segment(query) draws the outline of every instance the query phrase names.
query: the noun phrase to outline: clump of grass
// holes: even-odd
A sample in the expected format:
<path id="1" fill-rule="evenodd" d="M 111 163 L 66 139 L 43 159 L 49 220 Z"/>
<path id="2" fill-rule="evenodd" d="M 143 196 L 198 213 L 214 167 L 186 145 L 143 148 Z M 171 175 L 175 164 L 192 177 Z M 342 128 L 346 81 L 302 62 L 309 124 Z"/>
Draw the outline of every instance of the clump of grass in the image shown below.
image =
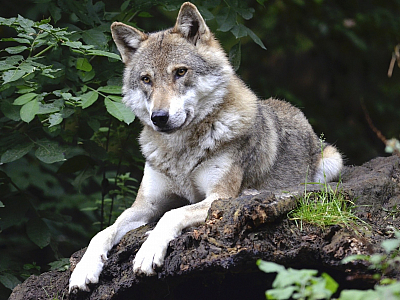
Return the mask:
<path id="1" fill-rule="evenodd" d="M 329 184 L 323 183 L 321 191 L 309 192 L 305 191 L 303 196 L 299 197 L 298 202 L 298 207 L 289 213 L 289 218 L 294 221 L 302 230 L 304 222 L 324 228 L 333 225 L 338 225 L 349 228 L 357 228 L 364 222 L 356 216 L 353 212 L 355 206 L 339 189 L 339 183 L 334 190 Z"/>
<path id="2" fill-rule="evenodd" d="M 322 228 L 333 225 L 339 225 L 350 229 L 351 228 L 355 229 L 363 225 L 369 226 L 352 212 L 356 205 L 346 197 L 344 193 L 340 189 L 341 179 L 337 184 L 335 188 L 334 188 L 326 182 L 326 177 L 324 173 L 324 183 L 310 183 L 313 184 L 319 184 L 321 188 L 320 191 L 307 192 L 307 177 L 305 186 L 304 195 L 298 198 L 298 207 L 290 212 L 288 215 L 290 219 L 295 221 L 298 226 L 303 227 L 303 222 L 316 225 Z M 322 135 L 320 139 L 321 145 L 321 155 L 323 159 L 324 140 Z"/>

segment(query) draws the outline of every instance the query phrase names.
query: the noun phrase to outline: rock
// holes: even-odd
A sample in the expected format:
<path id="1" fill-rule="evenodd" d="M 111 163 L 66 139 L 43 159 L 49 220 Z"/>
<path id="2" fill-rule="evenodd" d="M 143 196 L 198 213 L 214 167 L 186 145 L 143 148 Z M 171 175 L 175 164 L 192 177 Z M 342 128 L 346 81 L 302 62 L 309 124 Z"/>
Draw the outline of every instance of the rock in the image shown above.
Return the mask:
<path id="1" fill-rule="evenodd" d="M 177 238 L 170 242 L 164 265 L 158 272 L 158 276 L 148 277 L 140 277 L 133 274 L 131 262 L 145 238 L 144 233 L 156 225 L 151 224 L 130 232 L 111 250 L 98 284 L 91 286 L 91 292 L 68 296 L 68 281 L 72 270 L 61 272 L 54 271 L 31 277 L 14 289 L 10 299 L 48 299 L 52 297 L 58 299 L 232 299 L 265 299 L 264 291 L 270 287 L 275 275 L 259 271 L 255 263 L 259 258 L 295 268 L 312 268 L 327 272 L 339 282 L 342 288 L 370 287 L 373 283 L 366 267 L 363 263 L 344 265 L 339 262 L 349 254 L 368 254 L 381 251 L 380 242 L 392 236 L 392 227 L 399 228 L 400 222 L 400 158 L 396 156 L 376 158 L 360 166 L 346 167 L 343 173 L 341 186 L 331 184 L 332 188 L 338 188 L 356 203 L 356 215 L 369 224 L 370 228 L 361 233 L 334 225 L 325 229 L 305 224 L 300 228 L 292 221 L 287 218 L 287 213 L 296 206 L 296 195 L 304 193 L 304 186 L 297 189 L 290 188 L 290 193 L 279 194 L 268 191 L 257 192 L 249 191 L 235 199 L 218 200 L 213 203 L 205 224 L 187 229 Z M 84 253 L 84 249 L 75 253 L 71 258 L 71 270 Z M 319 187 L 307 185 L 308 191 Z"/>

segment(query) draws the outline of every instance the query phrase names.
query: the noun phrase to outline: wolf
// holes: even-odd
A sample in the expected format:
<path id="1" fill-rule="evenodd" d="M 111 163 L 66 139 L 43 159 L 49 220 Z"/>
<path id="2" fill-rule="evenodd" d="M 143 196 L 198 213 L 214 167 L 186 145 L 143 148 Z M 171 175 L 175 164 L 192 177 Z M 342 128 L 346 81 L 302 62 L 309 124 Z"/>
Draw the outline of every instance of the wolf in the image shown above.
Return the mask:
<path id="1" fill-rule="evenodd" d="M 169 242 L 180 234 L 183 229 L 204 222 L 211 204 L 215 199 L 236 197 L 246 189 L 265 189 L 277 191 L 309 181 L 317 182 L 334 180 L 339 175 L 343 165 L 342 155 L 334 146 L 322 143 L 301 111 L 288 103 L 277 99 L 260 100 L 235 73 L 222 48 L 211 32 L 198 10 L 193 4 L 186 2 L 181 7 L 174 27 L 167 30 L 147 34 L 122 23 L 114 22 L 111 27 L 112 36 L 121 55 L 125 68 L 123 79 L 123 102 L 131 109 L 144 125 L 139 140 L 143 154 L 146 159 L 143 178 L 133 205 L 122 213 L 115 223 L 93 237 L 82 259 L 76 266 L 70 278 L 69 291 L 74 292 L 79 290 L 88 291 L 90 284 L 97 283 L 109 250 L 129 231 L 145 224 L 159 220 L 133 259 L 133 272 L 146 275 L 155 275 L 157 268 L 162 266 Z"/>

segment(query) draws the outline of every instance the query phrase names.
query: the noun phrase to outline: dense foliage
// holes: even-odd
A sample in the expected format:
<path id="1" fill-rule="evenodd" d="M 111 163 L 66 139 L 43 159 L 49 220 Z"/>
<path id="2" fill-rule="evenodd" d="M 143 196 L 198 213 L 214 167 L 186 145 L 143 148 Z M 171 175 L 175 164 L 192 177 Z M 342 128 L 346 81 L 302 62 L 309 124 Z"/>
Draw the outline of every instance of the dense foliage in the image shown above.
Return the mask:
<path id="1" fill-rule="evenodd" d="M 16 0 L 3 3 L 0 15 L 0 208 L 0 298 L 19 282 L 31 274 L 47 270 L 50 262 L 52 268 L 65 268 L 67 263 L 63 258 L 87 244 L 95 232 L 113 222 L 120 212 L 132 203 L 141 176 L 142 158 L 136 141 L 140 126 L 134 115 L 121 104 L 122 63 L 110 35 L 110 25 L 115 19 L 151 32 L 172 26 L 182 1 L 128 0 L 121 3 L 89 0 Z M 388 137 L 399 137 L 399 87 L 400 71 L 391 60 L 392 52 L 396 61 L 396 47 L 400 42 L 400 0 L 380 1 L 274 0 L 264 1 L 206 0 L 194 2 L 229 54 L 229 58 L 244 80 L 262 97 L 275 96 L 286 99 L 303 109 L 318 133 L 324 132 L 328 141 L 335 142 L 352 163 L 360 163 L 383 152 L 384 146 L 370 127 L 360 106 L 362 100 L 374 124 Z M 387 76 L 388 65 L 392 65 L 392 77 Z"/>
<path id="2" fill-rule="evenodd" d="M 369 268 L 377 273 L 372 276 L 377 281 L 374 289 L 362 290 L 341 290 L 339 295 L 338 291 L 339 286 L 335 280 L 326 273 L 322 273 L 319 277 L 317 270 L 311 270 L 307 269 L 299 270 L 284 267 L 275 263 L 258 260 L 257 263 L 261 271 L 268 273 L 277 273 L 271 289 L 267 290 L 265 294 L 267 299 L 281 300 L 290 299 L 312 300 L 316 299 L 365 300 L 385 299 L 396 300 L 400 299 L 400 281 L 389 278 L 393 271 L 398 270 L 400 262 L 400 232 L 395 230 L 393 231 L 394 238 L 389 239 L 382 242 L 382 246 L 385 250 L 385 254 L 359 255 L 354 255 L 346 257 L 341 263 L 346 264 L 353 263 L 358 260 L 365 261 L 369 264 Z M 333 297 L 335 293 L 338 294 L 339 298 Z"/>
<path id="3" fill-rule="evenodd" d="M 46 270 L 48 262 L 52 268 L 66 268 L 69 262 L 63 258 L 86 244 L 95 232 L 113 222 L 123 209 L 131 205 L 140 176 L 142 159 L 136 141 L 140 126 L 134 121 L 135 117 L 121 102 L 122 63 L 112 42 L 109 28 L 112 20 L 119 20 L 129 23 L 132 17 L 150 18 L 150 7 L 157 5 L 160 1 L 124 2 L 120 8 L 120 12 L 107 12 L 103 2 L 81 1 L 46 1 L 49 18 L 36 21 L 20 16 L 0 19 L 3 32 L 0 66 L 1 73 L 0 104 L 0 143 L 1 217 L 0 221 L 2 232 L 0 238 L 3 255 L 0 260 L 0 283 L 9 289 L 31 274 Z M 221 31 L 231 31 L 239 41 L 230 53 L 233 64 L 238 68 L 240 61 L 240 38 L 248 35 L 260 46 L 265 48 L 260 39 L 238 19 L 251 19 L 255 9 L 237 3 L 233 6 L 222 5 L 216 16 L 207 9 L 220 5 L 218 1 L 208 1 L 199 7 L 206 18 L 215 18 Z M 181 2 L 164 6 L 167 10 L 177 10 Z"/>

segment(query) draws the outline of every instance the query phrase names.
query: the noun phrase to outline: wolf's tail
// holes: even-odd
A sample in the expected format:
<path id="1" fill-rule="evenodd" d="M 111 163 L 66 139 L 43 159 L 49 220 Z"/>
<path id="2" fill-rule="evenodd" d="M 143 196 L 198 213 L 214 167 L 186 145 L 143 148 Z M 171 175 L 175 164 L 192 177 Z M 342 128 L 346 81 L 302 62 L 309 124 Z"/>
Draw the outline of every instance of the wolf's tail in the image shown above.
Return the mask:
<path id="1" fill-rule="evenodd" d="M 330 145 L 326 145 L 321 154 L 321 157 L 318 163 L 315 175 L 314 176 L 314 182 L 330 182 L 338 178 L 343 167 L 343 160 L 342 156 L 339 152 L 334 146 Z"/>

